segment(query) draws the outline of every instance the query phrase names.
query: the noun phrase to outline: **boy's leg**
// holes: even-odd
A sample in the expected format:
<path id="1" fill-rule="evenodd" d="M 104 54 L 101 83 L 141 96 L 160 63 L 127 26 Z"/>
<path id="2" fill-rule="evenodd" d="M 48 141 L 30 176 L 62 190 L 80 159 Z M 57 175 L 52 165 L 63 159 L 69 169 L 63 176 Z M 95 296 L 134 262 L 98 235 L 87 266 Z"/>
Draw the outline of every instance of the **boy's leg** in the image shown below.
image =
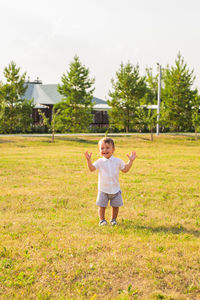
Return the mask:
<path id="1" fill-rule="evenodd" d="M 111 218 L 112 220 L 116 220 L 118 215 L 119 209 L 119 207 L 112 207 L 112 213 Z"/>
<path id="2" fill-rule="evenodd" d="M 99 207 L 98 213 L 99 211 L 99 216 L 100 220 L 99 225 L 106 225 L 107 223 L 105 219 L 105 211 L 108 204 L 108 196 L 107 194 L 100 191 L 99 190 L 96 203 Z"/>
<path id="3" fill-rule="evenodd" d="M 117 224 L 116 220 L 118 216 L 119 208 L 119 207 L 123 205 L 123 202 L 121 194 L 121 190 L 118 192 L 117 192 L 111 200 L 110 203 L 111 201 L 110 205 L 112 206 L 111 223 L 112 225 L 116 225 Z"/>
<path id="4" fill-rule="evenodd" d="M 99 207 L 99 215 L 100 221 L 103 220 L 105 220 L 105 213 L 106 207 Z"/>

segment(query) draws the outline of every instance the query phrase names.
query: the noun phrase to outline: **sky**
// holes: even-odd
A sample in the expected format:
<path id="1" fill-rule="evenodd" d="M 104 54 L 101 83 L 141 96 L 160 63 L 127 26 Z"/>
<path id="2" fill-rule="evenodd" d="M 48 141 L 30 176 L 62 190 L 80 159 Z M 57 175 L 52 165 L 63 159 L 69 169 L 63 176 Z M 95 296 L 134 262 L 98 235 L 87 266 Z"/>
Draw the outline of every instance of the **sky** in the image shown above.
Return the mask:
<path id="1" fill-rule="evenodd" d="M 194 69 L 195 80 L 194 87 L 200 88 L 200 0 L 194 0 L 36 0 L 32 1 L 22 0 L 0 0 L 0 25 L 1 31 L 0 38 L 1 42 L 0 51 L 0 81 L 4 81 L 3 70 L 11 61 L 15 62 L 21 73 L 26 72 L 32 81 L 38 77 L 44 84 L 61 83 L 61 76 L 69 70 L 69 66 L 75 55 L 79 56 L 81 63 L 89 69 L 90 78 L 95 78 L 95 87 L 94 96 L 104 99 L 108 99 L 108 92 L 112 89 L 111 80 L 119 69 L 121 63 L 129 62 L 134 65 L 139 64 L 140 74 L 144 76 L 146 67 L 152 67 L 155 75 L 157 71 L 157 62 L 164 68 L 167 64 L 174 65 L 178 52 L 182 55 L 190 70 Z"/>

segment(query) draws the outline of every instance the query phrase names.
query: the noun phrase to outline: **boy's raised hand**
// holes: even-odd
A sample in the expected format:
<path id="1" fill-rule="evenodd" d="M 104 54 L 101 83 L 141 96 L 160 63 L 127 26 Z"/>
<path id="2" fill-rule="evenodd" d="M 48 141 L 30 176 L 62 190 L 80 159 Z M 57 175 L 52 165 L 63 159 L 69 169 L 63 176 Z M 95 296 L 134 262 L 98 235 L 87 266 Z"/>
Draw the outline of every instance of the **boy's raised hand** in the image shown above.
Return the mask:
<path id="1" fill-rule="evenodd" d="M 130 161 L 134 161 L 136 157 L 136 152 L 131 152 L 131 153 L 130 157 L 127 153 L 127 157 L 128 157 Z"/>
<path id="2" fill-rule="evenodd" d="M 91 160 L 92 153 L 89 154 L 87 150 L 84 154 L 87 160 Z"/>
<path id="3" fill-rule="evenodd" d="M 95 166 L 92 164 L 91 159 L 92 153 L 89 154 L 87 150 L 84 154 L 87 161 L 87 164 L 90 171 L 92 172 L 96 170 Z"/>

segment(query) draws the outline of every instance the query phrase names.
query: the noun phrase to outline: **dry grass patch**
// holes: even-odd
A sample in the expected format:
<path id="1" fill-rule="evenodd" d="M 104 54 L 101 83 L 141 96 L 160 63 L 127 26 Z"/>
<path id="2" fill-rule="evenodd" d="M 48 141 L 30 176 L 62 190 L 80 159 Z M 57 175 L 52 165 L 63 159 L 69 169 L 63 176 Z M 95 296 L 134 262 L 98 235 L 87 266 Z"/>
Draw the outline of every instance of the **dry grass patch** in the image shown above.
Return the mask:
<path id="1" fill-rule="evenodd" d="M 0 299 L 143 299 L 199 299 L 200 291 L 199 271 L 200 267 L 200 195 L 200 142 L 187 137 L 159 136 L 152 144 L 144 134 L 129 137 L 114 137 L 116 144 L 116 156 L 126 160 L 126 154 L 135 149 L 138 157 L 129 173 L 119 175 L 125 204 L 120 210 L 119 226 L 113 228 L 109 226 L 102 228 L 98 226 L 97 209 L 95 203 L 97 191 L 97 173 L 89 173 L 83 153 L 87 150 L 93 152 L 93 160 L 98 158 L 98 137 L 58 137 L 53 145 L 48 138 L 0 138 L 0 292 Z M 110 211 L 108 207 L 106 214 L 110 218 Z"/>

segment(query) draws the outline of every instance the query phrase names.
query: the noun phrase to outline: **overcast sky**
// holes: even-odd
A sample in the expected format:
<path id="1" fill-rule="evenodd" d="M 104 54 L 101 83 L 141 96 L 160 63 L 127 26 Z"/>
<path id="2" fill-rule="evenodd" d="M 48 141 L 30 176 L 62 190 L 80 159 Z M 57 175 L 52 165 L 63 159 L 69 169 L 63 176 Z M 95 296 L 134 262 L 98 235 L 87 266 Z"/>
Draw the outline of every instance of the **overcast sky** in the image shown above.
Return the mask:
<path id="1" fill-rule="evenodd" d="M 111 86 L 110 79 L 115 78 L 115 74 L 119 67 L 121 62 L 125 63 L 129 61 L 134 65 L 139 63 L 141 75 L 144 75 L 145 67 L 152 67 L 156 74 L 156 63 L 159 62 L 163 67 L 169 64 L 173 66 L 179 50 L 191 70 L 193 69 L 196 76 L 195 87 L 200 86 L 200 70 L 199 66 L 200 54 L 200 0 L 36 0 L 32 1 L 22 0 L 0 0 L 0 23 L 1 33 L 0 38 L 1 42 L 0 53 L 0 80 L 3 80 L 3 70 L 13 59 L 22 72 L 26 72 L 30 79 L 34 80 L 38 77 L 44 84 L 53 83 L 60 83 L 62 74 L 66 72 L 76 53 L 81 61 L 90 71 L 90 77 L 96 77 L 94 96 L 105 99 Z"/>

